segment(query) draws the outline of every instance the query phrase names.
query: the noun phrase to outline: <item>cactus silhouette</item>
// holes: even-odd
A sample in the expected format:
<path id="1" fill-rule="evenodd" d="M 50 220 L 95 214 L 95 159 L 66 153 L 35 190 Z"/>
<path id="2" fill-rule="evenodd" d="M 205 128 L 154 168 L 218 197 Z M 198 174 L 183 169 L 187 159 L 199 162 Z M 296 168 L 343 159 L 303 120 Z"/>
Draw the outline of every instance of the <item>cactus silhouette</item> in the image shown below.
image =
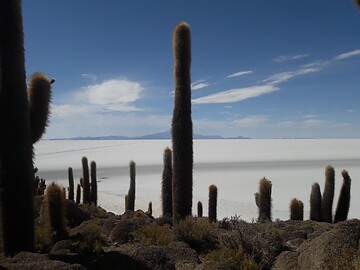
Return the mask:
<path id="1" fill-rule="evenodd" d="M 321 206 L 322 198 L 319 184 L 318 183 L 314 183 L 312 186 L 310 197 L 310 220 L 317 221 L 321 221 L 321 216 L 322 218 L 321 211 Z"/>
<path id="2" fill-rule="evenodd" d="M 350 198 L 351 180 L 347 171 L 343 169 L 342 173 L 343 179 L 343 183 L 341 188 L 337 206 L 334 219 L 334 223 L 336 223 L 347 220 L 347 218 L 349 210 L 350 202 Z"/>
<path id="3" fill-rule="evenodd" d="M 125 211 L 129 210 L 128 203 L 128 195 L 125 195 Z"/>
<path id="4" fill-rule="evenodd" d="M 135 205 L 135 187 L 136 169 L 136 165 L 134 161 L 132 159 L 129 164 L 130 178 L 130 187 L 128 193 L 128 197 L 127 201 L 128 205 L 128 210 L 134 211 Z"/>
<path id="5" fill-rule="evenodd" d="M 69 184 L 68 195 L 68 199 L 74 201 L 74 185 L 73 170 L 70 166 L 68 169 L 68 178 Z"/>
<path id="6" fill-rule="evenodd" d="M 333 167 L 331 166 L 327 166 L 325 170 L 325 185 L 323 194 L 322 198 L 322 202 L 321 207 L 322 205 L 321 211 L 322 217 L 321 221 L 325 222 L 332 223 L 332 208 L 334 195 L 335 183 L 335 172 Z"/>
<path id="7" fill-rule="evenodd" d="M 45 203 L 47 207 L 47 213 L 48 221 L 50 225 L 52 232 L 54 242 L 64 239 L 67 235 L 65 224 L 65 198 L 63 192 L 63 188 L 53 182 L 46 190 Z"/>
<path id="8" fill-rule="evenodd" d="M 175 225 L 180 220 L 191 215 L 192 205 L 193 171 L 193 129 L 191 115 L 191 80 L 190 76 L 191 58 L 191 30 L 187 23 L 181 22 L 175 28 L 173 34 L 174 69 L 175 91 L 175 98 L 172 122 L 172 137 L 173 159 L 173 220 Z"/>
<path id="9" fill-rule="evenodd" d="M 217 187 L 214 185 L 210 185 L 209 190 L 209 209 L 208 214 L 209 222 L 216 222 L 217 218 Z"/>
<path id="10" fill-rule="evenodd" d="M 152 202 L 149 202 L 148 207 L 147 214 L 150 216 L 152 216 Z"/>
<path id="11" fill-rule="evenodd" d="M 290 219 L 293 220 L 303 220 L 303 209 L 304 207 L 302 201 L 295 198 L 291 201 L 290 206 Z"/>
<path id="12" fill-rule="evenodd" d="M 81 198 L 81 185 L 79 184 L 77 185 L 76 196 L 76 203 L 79 204 L 80 204 L 81 200 L 80 196 Z"/>
<path id="13" fill-rule="evenodd" d="M 260 180 L 259 185 L 259 222 L 270 221 L 271 221 L 271 207 L 272 207 L 271 203 L 271 199 L 272 185 L 271 181 L 270 181 L 264 177 L 264 178 Z"/>
<path id="14" fill-rule="evenodd" d="M 91 181 L 91 202 L 95 205 L 97 205 L 97 184 L 96 167 L 96 163 L 95 161 L 91 161 L 90 165 Z"/>
<path id="15" fill-rule="evenodd" d="M 254 193 L 256 206 L 259 208 L 259 195 L 260 197 L 259 192 L 255 192 L 257 193 Z"/>
<path id="16" fill-rule="evenodd" d="M 163 216 L 167 216 L 171 217 L 172 215 L 172 154 L 171 150 L 167 147 L 164 151 L 163 157 L 163 161 L 164 165 L 162 177 L 162 204 Z"/>
<path id="17" fill-rule="evenodd" d="M 83 202 L 84 204 L 92 202 L 89 200 L 91 199 L 90 192 L 90 183 L 89 176 L 88 159 L 84 156 L 83 155 L 81 162 L 82 160 L 83 183 L 82 181 L 83 193 Z"/>
<path id="18" fill-rule="evenodd" d="M 198 217 L 202 217 L 203 215 L 203 207 L 201 202 L 199 201 L 197 205 L 197 213 Z"/>

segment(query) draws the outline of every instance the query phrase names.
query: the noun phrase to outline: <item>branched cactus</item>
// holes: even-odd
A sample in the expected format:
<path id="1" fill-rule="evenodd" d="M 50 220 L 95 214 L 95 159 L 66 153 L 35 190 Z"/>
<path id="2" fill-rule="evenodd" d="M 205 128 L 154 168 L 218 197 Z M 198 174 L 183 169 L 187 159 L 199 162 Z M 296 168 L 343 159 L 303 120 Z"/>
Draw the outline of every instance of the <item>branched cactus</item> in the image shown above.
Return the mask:
<path id="1" fill-rule="evenodd" d="M 321 207 L 322 221 L 325 222 L 332 223 L 332 208 L 334 195 L 335 183 L 335 172 L 333 167 L 331 166 L 327 166 L 325 170 L 325 185 L 323 194 L 322 199 L 322 209 Z"/>
<path id="2" fill-rule="evenodd" d="M 217 218 L 217 189 L 216 185 L 210 185 L 209 190 L 209 209 L 208 214 L 209 222 L 216 222 Z"/>
<path id="3" fill-rule="evenodd" d="M 290 219 L 293 220 L 303 220 L 303 216 L 304 210 L 303 202 L 302 201 L 295 198 L 291 201 L 290 206 Z"/>
<path id="4" fill-rule="evenodd" d="M 80 204 L 81 200 L 81 185 L 79 184 L 77 185 L 76 196 L 76 203 L 79 204 Z"/>
<path id="5" fill-rule="evenodd" d="M 321 221 L 321 216 L 322 218 L 321 212 L 321 208 L 322 198 L 319 184 L 318 183 L 314 183 L 312 186 L 310 198 L 310 220 L 317 221 Z"/>
<path id="6" fill-rule="evenodd" d="M 174 69 L 175 91 L 175 99 L 172 122 L 172 137 L 173 159 L 173 219 L 175 225 L 180 220 L 191 215 L 192 206 L 193 170 L 193 128 L 191 114 L 191 80 L 190 76 L 191 58 L 191 30 L 187 23 L 181 22 L 175 28 L 173 34 Z"/>
<path id="7" fill-rule="evenodd" d="M 47 207 L 47 213 L 48 221 L 50 225 L 52 232 L 54 242 L 64 239 L 67 235 L 65 223 L 65 198 L 63 192 L 63 188 L 53 182 L 46 190 L 45 203 Z"/>
<path id="8" fill-rule="evenodd" d="M 351 184 L 351 180 L 347 171 L 343 169 L 342 173 L 343 179 L 343 183 L 341 188 L 338 202 L 337 207 L 335 214 L 334 223 L 336 223 L 347 220 L 350 204 L 350 196 Z"/>
<path id="9" fill-rule="evenodd" d="M 164 151 L 163 157 L 163 161 L 164 165 L 162 177 L 162 204 L 163 216 L 173 217 L 172 216 L 172 154 L 171 150 L 167 147 Z"/>
<path id="10" fill-rule="evenodd" d="M 271 221 L 271 212 L 272 204 L 271 206 L 272 201 L 271 197 L 272 187 L 272 182 L 265 178 L 264 178 L 260 180 L 259 185 L 259 222 L 270 221 Z"/>
<path id="11" fill-rule="evenodd" d="M 197 213 L 198 217 L 202 217 L 203 215 L 203 207 L 201 202 L 199 201 L 198 200 L 197 209 Z"/>
<path id="12" fill-rule="evenodd" d="M 96 167 L 96 163 L 95 161 L 91 161 L 90 165 L 91 179 L 91 201 L 96 207 L 97 203 L 97 184 Z"/>
<path id="13" fill-rule="evenodd" d="M 83 181 L 83 186 L 82 184 L 83 190 L 83 203 L 85 204 L 90 203 L 91 196 L 90 195 L 90 184 L 89 175 L 88 160 L 84 155 L 82 158 L 82 163 Z"/>
<path id="14" fill-rule="evenodd" d="M 130 187 L 128 193 L 128 197 L 127 201 L 128 205 L 128 210 L 134 211 L 135 205 L 135 187 L 136 169 L 136 165 L 134 161 L 132 160 L 131 160 L 129 165 L 130 177 Z"/>
<path id="15" fill-rule="evenodd" d="M 74 185 L 73 170 L 70 166 L 68 169 L 68 178 L 69 184 L 68 195 L 68 199 L 74 201 Z"/>

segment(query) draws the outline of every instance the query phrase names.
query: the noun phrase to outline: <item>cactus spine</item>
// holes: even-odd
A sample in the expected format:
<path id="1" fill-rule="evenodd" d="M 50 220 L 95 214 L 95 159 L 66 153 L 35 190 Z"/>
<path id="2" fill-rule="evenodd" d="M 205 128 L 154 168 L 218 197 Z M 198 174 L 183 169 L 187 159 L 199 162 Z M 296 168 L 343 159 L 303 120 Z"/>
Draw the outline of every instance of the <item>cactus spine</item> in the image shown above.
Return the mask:
<path id="1" fill-rule="evenodd" d="M 217 187 L 214 185 L 210 185 L 209 190 L 209 210 L 208 214 L 209 222 L 216 222 L 217 218 Z"/>
<path id="2" fill-rule="evenodd" d="M 314 183 L 312 186 L 310 198 L 310 220 L 317 221 L 321 221 L 321 216 L 322 218 L 321 211 L 321 206 L 322 198 L 319 184 L 318 183 Z"/>
<path id="3" fill-rule="evenodd" d="M 163 157 L 163 161 L 164 165 L 162 177 L 162 204 L 163 216 L 167 216 L 172 217 L 172 154 L 171 150 L 167 147 L 164 151 Z"/>
<path id="4" fill-rule="evenodd" d="M 130 187 L 128 193 L 128 197 L 127 201 L 128 205 L 128 210 L 134 211 L 135 205 L 135 187 L 136 169 L 136 165 L 134 161 L 132 159 L 129 164 L 130 178 Z"/>
<path id="5" fill-rule="evenodd" d="M 259 185 L 259 220 L 260 222 L 267 221 L 271 221 L 271 199 L 272 185 L 271 181 L 270 181 L 264 177 L 264 178 L 260 180 Z"/>
<path id="6" fill-rule="evenodd" d="M 83 186 L 82 184 L 83 190 L 83 204 L 90 203 L 90 184 L 89 175 L 88 160 L 84 155 L 82 158 L 82 163 L 83 181 Z"/>
<path id="7" fill-rule="evenodd" d="M 74 185 L 73 170 L 70 166 L 68 169 L 68 176 L 69 186 L 68 199 L 74 201 Z"/>
<path id="8" fill-rule="evenodd" d="M 303 220 L 303 207 L 304 209 L 303 203 L 302 201 L 295 198 L 291 201 L 290 206 L 290 219 L 293 220 Z"/>
<path id="9" fill-rule="evenodd" d="M 81 185 L 79 184 L 77 185 L 76 196 L 76 203 L 79 204 L 80 204 L 81 200 L 80 198 L 81 196 Z"/>
<path id="10" fill-rule="evenodd" d="M 322 221 L 325 222 L 332 223 L 332 208 L 334 195 L 335 183 L 335 172 L 333 167 L 331 166 L 327 166 L 325 170 L 325 185 L 322 200 L 322 209 L 321 207 Z"/>
<path id="11" fill-rule="evenodd" d="M 173 220 L 175 225 L 181 219 L 191 215 L 192 205 L 193 171 L 193 131 L 191 115 L 191 80 L 190 76 L 191 58 L 191 31 L 188 23 L 180 22 L 175 28 L 173 34 L 174 68 L 175 92 L 175 101 L 172 122 L 172 137 L 173 159 Z"/>
<path id="12" fill-rule="evenodd" d="M 334 221 L 334 223 L 336 223 L 347 220 L 347 218 L 349 210 L 350 202 L 350 198 L 351 180 L 347 171 L 343 169 L 342 173 L 343 179 L 343 183 L 341 188 L 339 197 L 336 211 Z"/>
<path id="13" fill-rule="evenodd" d="M 97 203 L 97 184 L 96 167 L 96 163 L 95 161 L 91 161 L 90 165 L 91 179 L 91 201 L 96 207 Z"/>
<path id="14" fill-rule="evenodd" d="M 45 197 L 47 209 L 47 215 L 49 219 L 49 223 L 51 228 L 54 242 L 56 242 L 65 238 L 67 234 L 65 224 L 65 197 L 63 193 L 63 188 L 53 182 L 46 190 L 46 195 Z"/>
<path id="15" fill-rule="evenodd" d="M 197 213 L 198 217 L 202 217 L 203 215 L 203 207 L 201 202 L 199 201 L 198 200 L 197 209 Z"/>

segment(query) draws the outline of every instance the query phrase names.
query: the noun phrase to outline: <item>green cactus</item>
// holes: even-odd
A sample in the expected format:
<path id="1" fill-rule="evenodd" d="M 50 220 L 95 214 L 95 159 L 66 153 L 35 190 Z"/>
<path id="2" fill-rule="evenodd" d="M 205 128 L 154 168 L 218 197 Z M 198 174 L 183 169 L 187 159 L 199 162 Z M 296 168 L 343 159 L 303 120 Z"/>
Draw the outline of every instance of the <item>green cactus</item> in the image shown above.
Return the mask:
<path id="1" fill-rule="evenodd" d="M 342 173 L 343 179 L 343 183 L 341 188 L 339 197 L 337 207 L 335 214 L 334 223 L 336 223 L 347 220 L 350 204 L 350 196 L 351 184 L 351 180 L 347 171 L 343 169 Z"/>
<path id="2" fill-rule="evenodd" d="M 321 216 L 322 218 L 321 211 L 321 207 L 322 197 L 319 184 L 318 183 L 314 183 L 312 186 L 310 198 L 310 220 L 317 221 L 321 221 Z"/>
<path id="3" fill-rule="evenodd" d="M 90 165 L 91 181 L 91 201 L 96 207 L 97 203 L 97 184 L 96 167 L 96 163 L 95 161 L 91 161 Z"/>
<path id="4" fill-rule="evenodd" d="M 271 207 L 272 209 L 271 200 L 272 184 L 269 180 L 264 177 L 264 178 L 260 180 L 259 185 L 259 222 L 270 221 L 271 221 Z"/>
<path id="5" fill-rule="evenodd" d="M 191 31 L 188 23 L 180 22 L 175 28 L 173 34 L 174 68 L 175 92 L 175 101 L 172 122 L 172 137 L 173 159 L 173 220 L 176 225 L 179 220 L 183 219 L 187 216 L 191 216 L 192 205 L 193 171 L 193 128 L 191 114 L 191 80 L 190 76 L 191 58 Z"/>
<path id="6" fill-rule="evenodd" d="M 163 212 L 162 215 L 165 216 L 172 217 L 172 151 L 167 147 L 164 151 L 163 157 L 163 161 L 164 165 L 162 176 L 162 208 Z"/>
<path id="7" fill-rule="evenodd" d="M 80 204 L 81 200 L 81 185 L 79 184 L 77 185 L 76 196 L 76 203 L 79 204 Z"/>
<path id="8" fill-rule="evenodd" d="M 74 185 L 73 170 L 70 166 L 68 169 L 68 178 L 69 184 L 68 195 L 68 199 L 74 201 Z"/>
<path id="9" fill-rule="evenodd" d="M 201 201 L 198 201 L 197 208 L 197 215 L 198 217 L 202 217 L 203 215 L 203 207 Z"/>
<path id="10" fill-rule="evenodd" d="M 304 210 L 303 202 L 302 201 L 295 198 L 291 201 L 290 206 L 290 219 L 293 220 L 303 220 Z"/>
<path id="11" fill-rule="evenodd" d="M 216 185 L 210 185 L 209 190 L 209 209 L 208 214 L 209 222 L 216 222 L 217 218 L 217 189 Z"/>
<path id="12" fill-rule="evenodd" d="M 67 236 L 67 233 L 65 223 L 65 197 L 63 193 L 63 188 L 53 182 L 46 190 L 45 201 L 47 212 L 48 221 L 50 225 L 51 231 L 52 229 L 53 241 L 56 242 L 62 240 Z"/>
<path id="13" fill-rule="evenodd" d="M 136 169 L 136 165 L 134 161 L 132 159 L 129 164 L 130 178 L 130 187 L 128 193 L 128 197 L 127 201 L 128 205 L 128 210 L 134 211 L 135 205 L 135 187 Z"/>
<path id="14" fill-rule="evenodd" d="M 82 160 L 83 183 L 82 185 L 83 189 L 83 204 L 86 204 L 91 202 L 90 189 L 89 170 L 88 163 L 88 159 L 84 156 L 83 156 L 81 162 Z"/>
<path id="15" fill-rule="evenodd" d="M 325 170 L 325 185 L 323 194 L 322 198 L 322 202 L 321 207 L 322 205 L 321 211 L 322 217 L 321 221 L 325 222 L 332 223 L 332 208 L 334 196 L 335 182 L 335 171 L 333 167 L 331 166 L 327 166 Z"/>

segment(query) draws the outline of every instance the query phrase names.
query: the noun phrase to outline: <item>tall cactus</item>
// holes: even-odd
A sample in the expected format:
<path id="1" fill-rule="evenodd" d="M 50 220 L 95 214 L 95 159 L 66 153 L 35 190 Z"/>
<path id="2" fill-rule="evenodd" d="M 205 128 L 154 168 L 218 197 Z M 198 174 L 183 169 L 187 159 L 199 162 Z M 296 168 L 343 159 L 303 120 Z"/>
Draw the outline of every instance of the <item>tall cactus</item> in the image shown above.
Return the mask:
<path id="1" fill-rule="evenodd" d="M 208 214 L 209 222 L 216 222 L 217 218 L 217 189 L 216 185 L 210 185 L 209 190 L 209 206 L 208 204 L 209 209 Z"/>
<path id="2" fill-rule="evenodd" d="M 96 163 L 95 161 L 91 161 L 90 165 L 91 181 L 91 201 L 96 207 L 97 203 L 97 197 L 98 199 L 97 192 L 97 184 L 96 167 Z"/>
<path id="3" fill-rule="evenodd" d="M 79 204 L 80 204 L 81 200 L 81 185 L 79 184 L 77 185 L 76 196 L 76 203 Z"/>
<path id="4" fill-rule="evenodd" d="M 81 162 L 82 160 L 83 183 L 83 203 L 86 204 L 91 202 L 90 189 L 89 171 L 88 164 L 88 159 L 84 156 L 83 156 Z"/>
<path id="5" fill-rule="evenodd" d="M 128 201 L 127 199 L 128 206 L 128 210 L 134 211 L 135 205 L 135 187 L 136 169 L 136 165 L 134 161 L 132 159 L 129 164 L 130 178 L 130 187 L 128 193 Z"/>
<path id="6" fill-rule="evenodd" d="M 172 137 L 173 159 L 173 220 L 175 225 L 180 220 L 191 215 L 192 206 L 193 170 L 193 128 L 191 114 L 191 80 L 190 76 L 191 58 L 191 30 L 187 23 L 181 22 L 175 28 L 173 34 L 174 69 L 175 91 L 175 101 L 172 122 Z"/>
<path id="7" fill-rule="evenodd" d="M 163 157 L 163 161 L 164 165 L 162 177 L 162 211 L 163 211 L 162 215 L 165 216 L 172 217 L 172 154 L 171 150 L 167 147 L 164 151 Z"/>
<path id="8" fill-rule="evenodd" d="M 342 173 L 343 179 L 343 183 L 341 188 L 339 197 L 336 211 L 334 220 L 334 224 L 346 220 L 348 215 L 350 203 L 351 180 L 347 171 L 343 169 Z"/>
<path id="9" fill-rule="evenodd" d="M 74 185 L 73 170 L 70 166 L 68 169 L 68 176 L 69 186 L 68 199 L 74 201 Z"/>
<path id="10" fill-rule="evenodd" d="M 0 1 L 0 121 L 3 131 L 0 136 L 0 165 L 1 212 L 2 231 L 5 255 L 13 255 L 20 251 L 31 251 L 34 247 L 34 233 L 33 192 L 34 174 L 32 160 L 32 143 L 42 136 L 46 124 L 42 119 L 48 117 L 48 110 L 46 116 L 32 111 L 33 104 L 39 104 L 39 111 L 48 106 L 50 98 L 46 100 L 43 96 L 50 95 L 50 82 L 46 77 L 42 82 L 49 91 L 48 93 L 40 93 L 44 90 L 41 86 L 38 92 L 34 77 L 30 84 L 29 101 L 27 97 L 25 77 L 23 26 L 20 0 Z M 34 136 L 34 129 L 36 132 L 37 136 Z M 37 93 L 33 97 L 31 93 Z M 40 104 L 42 102 L 47 104 Z"/>
<path id="11" fill-rule="evenodd" d="M 264 177 L 260 180 L 259 185 L 259 222 L 270 221 L 271 221 L 271 199 L 272 185 L 271 181 L 270 181 Z"/>
<path id="12" fill-rule="evenodd" d="M 327 166 L 325 170 L 325 185 L 323 194 L 322 199 L 322 209 L 321 207 L 322 221 L 325 222 L 332 223 L 332 210 L 334 194 L 335 184 L 335 171 L 333 167 L 331 166 Z"/>
<path id="13" fill-rule="evenodd" d="M 197 208 L 197 213 L 198 217 L 202 217 L 203 215 L 203 207 L 201 201 L 198 201 Z"/>
<path id="14" fill-rule="evenodd" d="M 318 183 L 314 183 L 312 186 L 310 198 L 310 220 L 317 221 L 321 221 L 322 216 L 321 213 L 321 208 L 322 198 L 319 184 Z"/>
<path id="15" fill-rule="evenodd" d="M 303 216 L 304 210 L 303 202 L 302 201 L 295 198 L 291 201 L 290 206 L 290 219 L 293 220 L 303 220 Z"/>

